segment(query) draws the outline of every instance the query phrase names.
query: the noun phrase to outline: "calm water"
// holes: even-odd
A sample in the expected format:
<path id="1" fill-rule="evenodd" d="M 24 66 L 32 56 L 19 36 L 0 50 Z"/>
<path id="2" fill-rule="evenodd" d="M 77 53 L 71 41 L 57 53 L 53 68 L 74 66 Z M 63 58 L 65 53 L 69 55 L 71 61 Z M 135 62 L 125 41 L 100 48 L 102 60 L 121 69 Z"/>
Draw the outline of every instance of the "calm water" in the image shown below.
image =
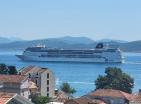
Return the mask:
<path id="1" fill-rule="evenodd" d="M 89 92 L 95 88 L 94 84 L 94 80 L 98 77 L 99 74 L 103 75 L 104 73 L 105 68 L 109 66 L 118 67 L 122 68 L 124 72 L 126 72 L 132 76 L 135 80 L 135 86 L 133 90 L 134 92 L 139 91 L 137 90 L 141 88 L 141 80 L 141 53 L 124 53 L 125 59 L 125 63 L 123 64 L 99 64 L 77 63 L 57 63 L 39 62 L 25 62 L 21 61 L 13 55 L 21 53 L 19 52 L 15 51 L 17 52 L 0 52 L 0 63 L 4 63 L 8 65 L 14 65 L 19 69 L 25 66 L 32 65 L 37 65 L 43 67 L 47 67 L 53 71 L 56 77 L 56 87 L 59 87 L 62 82 L 69 82 L 77 91 L 78 92 L 74 95 L 76 96 L 80 96 Z"/>

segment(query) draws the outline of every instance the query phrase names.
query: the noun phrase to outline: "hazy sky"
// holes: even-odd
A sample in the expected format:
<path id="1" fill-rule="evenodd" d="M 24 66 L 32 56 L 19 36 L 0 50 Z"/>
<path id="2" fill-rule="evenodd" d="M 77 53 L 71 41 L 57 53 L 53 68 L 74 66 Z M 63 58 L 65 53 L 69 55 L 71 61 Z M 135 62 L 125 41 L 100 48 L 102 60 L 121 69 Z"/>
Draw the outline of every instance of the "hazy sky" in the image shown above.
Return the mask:
<path id="1" fill-rule="evenodd" d="M 105 38 L 117 39 L 128 40 L 141 40 L 141 0 L 0 0 L 0 36 L 9 37 L 19 37 L 25 39 L 33 39 L 42 38 L 57 37 L 70 35 L 71 36 L 86 36 L 91 38 L 95 40 Z"/>

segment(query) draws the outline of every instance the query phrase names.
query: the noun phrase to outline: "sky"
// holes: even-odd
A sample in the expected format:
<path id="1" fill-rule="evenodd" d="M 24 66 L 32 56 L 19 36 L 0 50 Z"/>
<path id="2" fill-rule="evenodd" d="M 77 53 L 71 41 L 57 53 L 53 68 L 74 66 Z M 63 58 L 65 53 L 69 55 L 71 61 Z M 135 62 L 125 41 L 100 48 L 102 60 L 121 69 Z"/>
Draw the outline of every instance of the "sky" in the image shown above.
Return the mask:
<path id="1" fill-rule="evenodd" d="M 57 37 L 68 36 L 72 36 L 76 37 L 83 36 L 88 37 L 95 40 L 104 39 L 115 39 L 132 41 L 133 40 L 141 40 L 141 0 L 0 0 L 0 37 L 14 37 L 31 40 L 34 39 L 52 38 Z"/>

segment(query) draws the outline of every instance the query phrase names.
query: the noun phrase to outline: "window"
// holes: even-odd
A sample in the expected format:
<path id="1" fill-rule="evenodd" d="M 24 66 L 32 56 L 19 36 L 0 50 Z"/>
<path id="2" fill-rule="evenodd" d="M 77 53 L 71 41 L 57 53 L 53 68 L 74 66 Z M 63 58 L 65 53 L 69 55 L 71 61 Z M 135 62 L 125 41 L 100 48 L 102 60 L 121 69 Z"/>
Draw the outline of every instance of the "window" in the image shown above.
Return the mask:
<path id="1" fill-rule="evenodd" d="M 49 78 L 49 73 L 47 73 L 47 78 Z"/>
<path id="2" fill-rule="evenodd" d="M 49 92 L 49 87 L 47 87 L 47 92 Z"/>
<path id="3" fill-rule="evenodd" d="M 29 72 L 29 78 L 31 78 L 31 74 Z"/>
<path id="4" fill-rule="evenodd" d="M 36 86 L 38 82 L 36 78 Z"/>
<path id="5" fill-rule="evenodd" d="M 22 91 L 22 95 L 24 96 L 24 91 Z"/>
<path id="6" fill-rule="evenodd" d="M 47 80 L 47 85 L 49 85 L 49 80 Z"/>
<path id="7" fill-rule="evenodd" d="M 47 97 L 49 97 L 49 93 L 47 93 Z"/>

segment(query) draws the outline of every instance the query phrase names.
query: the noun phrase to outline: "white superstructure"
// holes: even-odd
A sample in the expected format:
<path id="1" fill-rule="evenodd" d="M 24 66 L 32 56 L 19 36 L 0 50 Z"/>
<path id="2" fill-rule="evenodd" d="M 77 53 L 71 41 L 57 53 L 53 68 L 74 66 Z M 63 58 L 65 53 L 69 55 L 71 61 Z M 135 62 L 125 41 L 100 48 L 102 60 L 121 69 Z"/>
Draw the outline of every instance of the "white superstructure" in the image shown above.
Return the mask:
<path id="1" fill-rule="evenodd" d="M 23 53 L 23 55 L 16 55 L 16 56 L 25 61 L 42 61 L 59 62 L 90 62 L 107 63 L 122 63 L 123 61 L 122 53 L 120 49 L 119 48 L 115 48 L 103 47 L 103 44 L 101 43 L 99 43 L 96 47 L 95 49 L 48 49 L 48 48 L 43 46 L 33 47 L 27 48 Z"/>

